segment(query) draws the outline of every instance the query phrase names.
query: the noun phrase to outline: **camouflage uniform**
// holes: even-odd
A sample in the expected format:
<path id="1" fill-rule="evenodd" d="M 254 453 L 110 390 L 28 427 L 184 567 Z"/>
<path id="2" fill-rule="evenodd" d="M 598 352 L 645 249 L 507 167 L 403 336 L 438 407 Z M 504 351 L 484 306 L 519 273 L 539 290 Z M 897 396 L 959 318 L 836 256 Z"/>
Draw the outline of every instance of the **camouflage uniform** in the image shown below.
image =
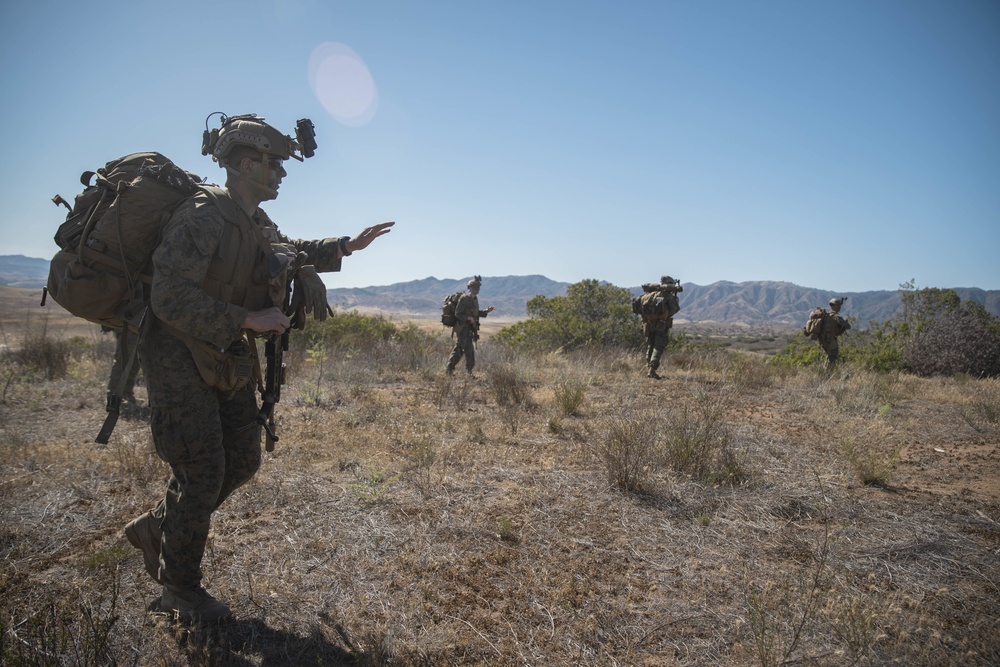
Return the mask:
<path id="1" fill-rule="evenodd" d="M 839 356 L 839 346 L 838 337 L 851 328 L 851 324 L 834 309 L 825 318 L 822 330 L 818 338 L 819 344 L 827 356 L 826 368 L 831 369 L 837 364 Z M 835 299 L 830 301 L 831 309 L 836 302 L 838 311 L 842 302 Z"/>
<path id="2" fill-rule="evenodd" d="M 456 303 L 455 312 L 457 323 L 453 328 L 453 333 L 456 337 L 456 344 L 448 360 L 446 369 L 449 374 L 453 372 L 464 354 L 467 373 L 472 374 L 475 364 L 475 343 L 479 337 L 479 318 L 488 316 L 488 310 L 480 310 L 477 294 L 467 293 L 462 295 Z M 467 321 L 470 317 L 474 320 L 474 325 Z"/>
<path id="3" fill-rule="evenodd" d="M 248 354 L 241 327 L 247 312 L 280 304 L 288 281 L 275 268 L 289 253 L 304 252 L 320 272 L 341 270 L 338 240 L 304 241 L 287 239 L 259 208 L 251 220 L 222 189 L 223 196 L 216 203 L 200 194 L 182 204 L 165 227 L 162 241 L 153 255 L 152 311 L 155 316 L 140 342 L 140 356 L 148 390 L 154 446 L 160 458 L 170 465 L 171 473 L 165 496 L 151 514 L 162 531 L 159 577 L 161 583 L 180 589 L 196 589 L 202 577 L 201 563 L 212 514 L 233 491 L 253 477 L 261 462 L 258 410 L 253 381 L 234 391 L 222 391 L 208 384 L 195 363 L 190 346 L 179 335 L 210 342 L 217 351 Z M 264 254 L 269 242 L 272 256 Z M 215 204 L 225 204 L 226 214 Z"/>
<path id="4" fill-rule="evenodd" d="M 649 378 L 660 379 L 657 370 L 660 365 L 662 355 L 669 342 L 669 333 L 673 323 L 671 312 L 675 312 L 676 308 L 662 314 L 641 314 L 643 325 L 643 333 L 646 339 L 647 347 L 646 352 L 647 374 Z M 676 299 L 675 295 L 683 290 L 682 286 L 670 276 L 662 276 L 659 284 L 649 283 L 643 285 L 644 302 L 655 295 L 665 298 Z"/>
<path id="5" fill-rule="evenodd" d="M 659 318 L 643 316 L 643 332 L 647 342 L 646 359 L 647 366 L 651 375 L 655 375 L 659 367 L 662 354 L 669 342 L 669 333 L 672 326 L 672 317 Z"/>

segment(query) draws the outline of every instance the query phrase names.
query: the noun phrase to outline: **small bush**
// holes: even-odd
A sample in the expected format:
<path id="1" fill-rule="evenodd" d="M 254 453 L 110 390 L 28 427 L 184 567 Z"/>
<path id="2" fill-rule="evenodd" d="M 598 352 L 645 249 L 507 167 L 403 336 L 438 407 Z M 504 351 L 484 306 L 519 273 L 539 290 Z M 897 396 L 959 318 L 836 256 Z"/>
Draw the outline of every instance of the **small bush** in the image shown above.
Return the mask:
<path id="1" fill-rule="evenodd" d="M 557 383 L 554 389 L 554 394 L 555 400 L 562 414 L 568 416 L 573 416 L 577 415 L 586 398 L 586 385 L 579 381 L 567 379 L 563 379 Z"/>
<path id="2" fill-rule="evenodd" d="M 913 336 L 901 359 L 904 367 L 920 375 L 951 375 L 962 373 L 977 377 L 988 377 L 1000 375 L 1000 333 L 996 324 L 978 314 L 975 309 L 966 304 L 961 312 L 934 320 Z"/>
<path id="3" fill-rule="evenodd" d="M 117 606 L 120 590 L 119 579 L 114 578 L 105 592 L 89 599 L 81 592 L 74 600 L 48 599 L 16 626 L 18 640 L 8 641 L 14 631 L 0 618 L 0 664 L 32 666 L 37 665 L 69 665 L 92 666 L 120 664 L 112 643 L 112 634 L 119 617 Z"/>
<path id="4" fill-rule="evenodd" d="M 843 440 L 841 449 L 858 478 L 865 486 L 889 487 L 894 466 L 899 457 L 900 450 L 898 446 L 887 452 L 872 444 L 865 446 L 860 445 L 852 440 Z"/>
<path id="5" fill-rule="evenodd" d="M 72 351 L 68 341 L 50 338 L 45 336 L 32 340 L 26 340 L 18 354 L 19 362 L 32 369 L 43 374 L 49 380 L 59 379 L 66 376 Z"/>
<path id="6" fill-rule="evenodd" d="M 639 493 L 649 491 L 650 476 L 657 459 L 657 446 L 658 434 L 661 429 L 661 422 L 656 413 L 650 412 L 645 413 L 634 409 L 623 409 L 619 415 L 610 419 L 607 425 L 606 434 L 601 444 L 601 452 L 609 483 L 622 491 Z"/>
<path id="7" fill-rule="evenodd" d="M 662 455 L 669 466 L 678 472 L 687 474 L 697 481 L 710 484 L 740 484 L 750 477 L 744 457 L 734 448 L 729 429 L 722 419 L 721 411 L 707 400 L 703 400 L 695 409 L 686 405 L 672 412 L 667 418 Z"/>
<path id="8" fill-rule="evenodd" d="M 514 363 L 502 362 L 491 366 L 487 374 L 494 397 L 498 405 L 502 407 L 522 406 L 528 403 L 530 399 L 530 390 L 527 381 L 520 370 Z"/>

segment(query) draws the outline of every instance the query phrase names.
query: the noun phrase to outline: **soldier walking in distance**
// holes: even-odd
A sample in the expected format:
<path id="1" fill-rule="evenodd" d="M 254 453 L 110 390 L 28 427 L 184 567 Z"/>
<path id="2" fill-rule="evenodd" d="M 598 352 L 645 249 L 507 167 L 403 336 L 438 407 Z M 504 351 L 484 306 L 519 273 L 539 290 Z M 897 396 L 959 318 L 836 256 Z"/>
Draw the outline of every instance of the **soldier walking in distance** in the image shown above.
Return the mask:
<path id="1" fill-rule="evenodd" d="M 262 418 L 254 390 L 260 379 L 254 337 L 280 335 L 293 326 L 301 327 L 306 313 L 321 321 L 327 317 L 326 289 L 317 273 L 341 270 L 341 261 L 390 231 L 393 221 L 374 225 L 355 235 L 304 241 L 285 237 L 258 204 L 276 198 L 285 172 L 284 160 L 311 157 L 316 146 L 311 121 L 299 120 L 294 140 L 253 115 L 221 117 L 221 127 L 205 134 L 202 154 L 210 154 L 227 173 L 225 188 L 202 187 L 175 210 L 153 255 L 150 320 L 138 346 L 150 404 L 152 438 L 158 456 L 170 465 L 171 475 L 162 501 L 124 527 L 129 542 L 143 553 L 147 573 L 163 587 L 157 607 L 187 622 L 229 618 L 230 608 L 203 589 L 201 565 L 213 512 L 238 488 L 250 480 L 260 467 Z M 284 309 L 291 288 L 290 308 Z"/>
<path id="2" fill-rule="evenodd" d="M 676 293 L 683 291 L 683 287 L 670 276 L 662 276 L 659 284 L 649 283 L 642 285 L 644 293 L 640 298 L 641 304 L 640 314 L 643 325 L 643 333 L 646 339 L 647 347 L 646 351 L 647 377 L 654 379 L 662 379 L 658 372 L 663 352 L 669 342 L 669 333 L 672 326 L 672 317 L 680 309 Z"/>
<path id="3" fill-rule="evenodd" d="M 464 354 L 467 373 L 471 375 L 475 365 L 475 345 L 479 338 L 480 317 L 485 317 L 495 309 L 492 305 L 485 310 L 479 310 L 478 294 L 480 290 L 482 281 L 481 276 L 474 276 L 467 284 L 468 292 L 460 297 L 455 307 L 456 323 L 453 327 L 453 334 L 456 338 L 456 344 L 447 362 L 446 371 L 449 375 L 453 374 L 455 368 Z"/>
<path id="4" fill-rule="evenodd" d="M 836 297 L 829 301 L 830 311 L 824 318 L 818 340 L 819 344 L 827 356 L 826 368 L 831 371 L 837 364 L 839 357 L 839 345 L 838 338 L 852 327 L 850 323 L 843 317 L 839 313 L 847 297 Z"/>

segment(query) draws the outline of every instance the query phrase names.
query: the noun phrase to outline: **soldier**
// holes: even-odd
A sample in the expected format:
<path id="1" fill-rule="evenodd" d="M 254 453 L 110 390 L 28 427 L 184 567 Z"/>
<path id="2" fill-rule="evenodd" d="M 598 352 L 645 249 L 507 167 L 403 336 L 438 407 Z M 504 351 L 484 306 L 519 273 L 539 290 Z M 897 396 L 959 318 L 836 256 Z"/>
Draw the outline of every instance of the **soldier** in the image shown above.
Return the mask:
<path id="1" fill-rule="evenodd" d="M 202 151 L 227 171 L 226 187 L 200 191 L 178 207 L 167 224 L 153 258 L 150 323 L 138 346 L 151 409 L 151 428 L 155 450 L 172 469 L 164 497 L 154 508 L 126 525 L 125 534 L 131 544 L 142 551 L 147 572 L 163 588 L 157 607 L 185 621 L 218 620 L 231 616 L 230 608 L 201 587 L 201 565 L 212 514 L 228 496 L 252 478 L 261 464 L 261 419 L 254 390 L 257 378 L 255 336 L 281 335 L 294 323 L 281 307 L 294 274 L 294 307 L 322 321 L 330 310 L 319 272 L 340 271 L 342 259 L 364 248 L 389 231 L 393 221 L 370 226 L 356 236 L 307 241 L 291 239 L 282 234 L 258 204 L 276 198 L 285 172 L 284 160 L 312 156 L 315 144 L 309 120 L 300 121 L 295 140 L 252 115 L 221 118 L 221 129 L 206 134 Z M 301 136 L 303 122 L 309 125 Z"/>
<path id="2" fill-rule="evenodd" d="M 495 309 L 492 305 L 485 310 L 479 310 L 478 294 L 480 290 L 482 280 L 480 276 L 475 276 L 466 284 L 469 292 L 460 297 L 455 307 L 456 323 L 453 327 L 453 334 L 456 338 L 456 344 L 447 362 L 446 371 L 448 375 L 452 374 L 460 359 L 465 356 L 467 373 L 471 376 L 475 365 L 475 345 L 479 338 L 480 317 L 485 317 Z"/>
<path id="3" fill-rule="evenodd" d="M 829 300 L 830 311 L 824 319 L 818 339 L 820 345 L 827 355 L 826 369 L 832 370 L 837 363 L 839 356 L 839 346 L 838 337 L 851 328 L 850 323 L 838 313 L 848 297 L 837 297 Z"/>
<path id="4" fill-rule="evenodd" d="M 643 324 L 643 333 L 647 342 L 646 358 L 647 368 L 647 377 L 658 380 L 662 378 L 657 372 L 663 352 L 669 341 L 669 332 L 672 327 L 672 317 L 679 309 L 676 294 L 684 288 L 670 276 L 662 276 L 659 284 L 651 283 L 642 285 L 644 292 L 642 297 L 643 305 L 641 316 Z"/>

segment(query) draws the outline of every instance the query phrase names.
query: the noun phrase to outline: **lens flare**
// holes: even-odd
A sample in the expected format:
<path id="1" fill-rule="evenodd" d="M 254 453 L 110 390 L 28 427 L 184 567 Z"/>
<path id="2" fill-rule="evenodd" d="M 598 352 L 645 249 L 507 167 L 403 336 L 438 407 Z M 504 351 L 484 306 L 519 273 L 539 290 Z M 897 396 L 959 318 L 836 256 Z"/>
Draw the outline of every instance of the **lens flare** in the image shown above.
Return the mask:
<path id="1" fill-rule="evenodd" d="M 333 42 L 325 42 L 314 48 L 309 61 L 309 78 L 312 89 L 318 100 L 331 116 L 341 123 L 350 126 L 362 126 L 372 119 L 377 109 L 378 97 L 374 81 L 366 65 L 360 56 L 345 45 Z"/>

